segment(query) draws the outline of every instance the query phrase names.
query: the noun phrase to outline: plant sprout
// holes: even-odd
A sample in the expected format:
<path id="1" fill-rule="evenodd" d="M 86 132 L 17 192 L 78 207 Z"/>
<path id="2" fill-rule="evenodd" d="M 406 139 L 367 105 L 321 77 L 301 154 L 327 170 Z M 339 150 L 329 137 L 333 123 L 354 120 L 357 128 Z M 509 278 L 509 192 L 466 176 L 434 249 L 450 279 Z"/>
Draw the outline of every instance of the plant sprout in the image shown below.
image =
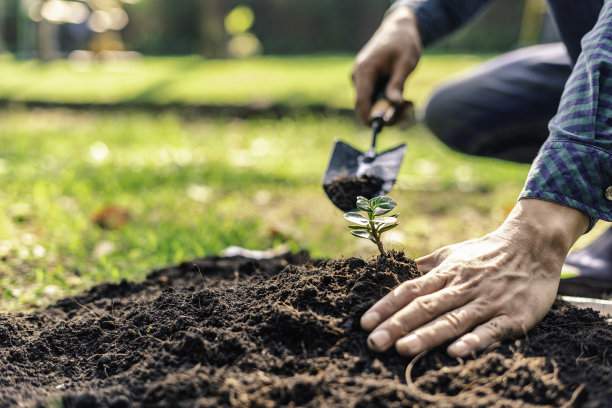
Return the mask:
<path id="1" fill-rule="evenodd" d="M 367 217 L 357 212 L 348 212 L 344 214 L 344 218 L 355 225 L 349 225 L 351 234 L 357 237 L 370 240 L 377 245 L 381 255 L 386 255 L 382 244 L 381 237 L 382 233 L 395 228 L 398 224 L 397 218 L 399 214 L 382 217 L 381 216 L 387 214 L 396 207 L 397 203 L 389 197 L 385 196 L 381 196 L 368 199 L 362 196 L 358 196 L 356 203 L 357 209 L 365 212 Z"/>

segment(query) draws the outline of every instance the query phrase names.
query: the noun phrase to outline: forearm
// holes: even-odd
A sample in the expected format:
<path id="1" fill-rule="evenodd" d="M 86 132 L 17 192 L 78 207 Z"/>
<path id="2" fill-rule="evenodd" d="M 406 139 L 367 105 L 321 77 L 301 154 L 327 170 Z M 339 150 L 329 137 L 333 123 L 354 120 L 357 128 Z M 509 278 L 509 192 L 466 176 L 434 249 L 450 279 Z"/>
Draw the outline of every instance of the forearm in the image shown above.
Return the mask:
<path id="1" fill-rule="evenodd" d="M 582 45 L 583 50 L 567 83 L 556 115 L 549 125 L 550 135 L 533 164 L 520 198 L 537 198 L 551 201 L 577 209 L 589 215 L 592 221 L 591 226 L 598 219 L 612 221 L 612 11 L 612 2 L 606 2 L 595 27 L 583 38 Z"/>
<path id="2" fill-rule="evenodd" d="M 413 11 L 417 19 L 423 45 L 425 46 L 435 41 L 459 28 L 476 15 L 491 0 L 465 0 L 461 1 L 453 0 L 395 0 L 391 6 L 388 12 L 399 7 L 408 7 Z"/>

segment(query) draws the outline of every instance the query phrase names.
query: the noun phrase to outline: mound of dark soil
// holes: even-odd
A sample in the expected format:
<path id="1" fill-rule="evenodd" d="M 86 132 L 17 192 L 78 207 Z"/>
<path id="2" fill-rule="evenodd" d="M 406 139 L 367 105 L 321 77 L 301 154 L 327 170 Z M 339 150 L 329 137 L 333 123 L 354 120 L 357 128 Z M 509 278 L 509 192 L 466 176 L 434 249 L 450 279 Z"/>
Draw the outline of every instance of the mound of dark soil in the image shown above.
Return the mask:
<path id="1" fill-rule="evenodd" d="M 364 176 L 362 177 L 348 177 L 338 178 L 334 180 L 329 184 L 324 186 L 325 191 L 332 202 L 343 211 L 347 212 L 356 208 L 357 197 L 362 196 L 370 199 L 376 196 L 380 191 L 385 181 L 375 176 Z"/>
<path id="2" fill-rule="evenodd" d="M 368 307 L 398 283 L 418 275 L 414 262 L 395 252 L 387 258 L 311 261 L 304 253 L 260 262 L 242 258 L 208 258 L 153 272 L 143 283 L 100 284 L 81 296 L 60 301 L 52 307 L 29 314 L 0 316 L 0 406 L 5 407 L 241 407 L 339 407 L 462 406 L 466 407 L 519 406 L 567 406 L 606 407 L 612 400 L 610 381 L 612 377 L 612 328 L 594 311 L 577 309 L 560 302 L 525 338 L 502 343 L 473 359 L 465 361 L 450 360 L 441 348 L 433 351 L 413 363 L 410 383 L 405 383 L 405 369 L 409 362 L 393 353 L 373 354 L 365 347 L 367 334 L 359 328 L 359 317 Z"/>

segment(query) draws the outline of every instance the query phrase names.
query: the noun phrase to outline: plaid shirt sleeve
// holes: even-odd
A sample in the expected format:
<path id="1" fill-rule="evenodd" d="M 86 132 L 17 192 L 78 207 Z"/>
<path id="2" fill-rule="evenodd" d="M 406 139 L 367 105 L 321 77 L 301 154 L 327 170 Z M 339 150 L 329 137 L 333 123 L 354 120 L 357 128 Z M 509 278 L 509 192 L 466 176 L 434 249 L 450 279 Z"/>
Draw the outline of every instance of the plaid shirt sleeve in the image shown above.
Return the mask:
<path id="1" fill-rule="evenodd" d="M 598 219 L 612 221 L 612 0 L 607 0 L 593 29 L 582 38 L 582 51 L 567 83 L 556 115 L 549 124 L 549 137 L 541 149 L 532 166 L 520 198 L 536 198 L 551 201 L 577 209 L 591 216 L 591 228 Z"/>

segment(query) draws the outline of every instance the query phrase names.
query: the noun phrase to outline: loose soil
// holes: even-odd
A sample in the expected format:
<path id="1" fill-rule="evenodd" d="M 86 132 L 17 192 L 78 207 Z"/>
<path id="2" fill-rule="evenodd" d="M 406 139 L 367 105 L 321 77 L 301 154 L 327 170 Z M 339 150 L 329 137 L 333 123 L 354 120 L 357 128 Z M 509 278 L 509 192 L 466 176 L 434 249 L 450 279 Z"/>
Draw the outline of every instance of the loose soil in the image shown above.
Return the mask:
<path id="1" fill-rule="evenodd" d="M 359 328 L 359 317 L 373 303 L 401 281 L 419 276 L 413 261 L 396 252 L 373 259 L 310 260 L 305 253 L 258 261 L 242 258 L 207 258 L 152 272 L 143 283 L 102 284 L 81 295 L 60 301 L 51 307 L 31 313 L 0 316 L 0 407 L 292 407 L 297 406 L 320 407 L 515 407 L 564 406 L 607 407 L 612 399 L 612 328 L 593 310 L 579 309 L 557 300 L 552 310 L 526 337 L 497 344 L 473 359 L 456 361 L 447 357 L 442 346 L 413 361 L 408 384 L 404 374 L 410 361 L 391 352 L 375 355 L 366 348 L 366 333 Z"/>
<path id="2" fill-rule="evenodd" d="M 347 212 L 356 208 L 356 201 L 358 196 L 362 196 L 371 199 L 381 190 L 384 180 L 374 176 L 366 176 L 362 177 L 350 177 L 338 178 L 334 180 L 328 185 L 324 186 L 325 191 L 332 202 L 343 211 Z"/>

